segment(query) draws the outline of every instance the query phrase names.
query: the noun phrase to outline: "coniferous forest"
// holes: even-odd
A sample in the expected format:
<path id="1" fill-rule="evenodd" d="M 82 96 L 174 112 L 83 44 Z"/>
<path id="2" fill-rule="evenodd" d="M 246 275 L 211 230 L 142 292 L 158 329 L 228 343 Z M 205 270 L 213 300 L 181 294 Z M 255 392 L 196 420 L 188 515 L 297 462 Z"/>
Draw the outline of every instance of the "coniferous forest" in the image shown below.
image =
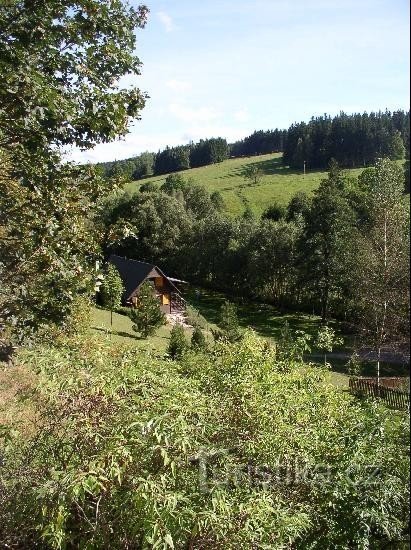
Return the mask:
<path id="1" fill-rule="evenodd" d="M 313 117 L 308 123 L 302 122 L 293 124 L 286 130 L 259 130 L 239 141 L 229 144 L 222 138 L 205 139 L 198 143 L 167 148 L 157 153 L 145 153 L 126 160 L 103 163 L 99 165 L 105 175 L 111 176 L 120 174 L 130 179 L 139 179 L 144 176 L 165 174 L 220 162 L 228 158 L 233 158 L 279 152 L 283 152 L 283 163 L 292 168 L 302 171 L 305 163 L 307 170 L 327 169 L 331 159 L 335 159 L 341 167 L 350 168 L 371 166 L 378 158 L 401 159 L 405 157 L 409 158 L 410 144 L 410 113 L 399 110 L 392 113 L 388 111 L 375 113 L 351 114 L 342 113 L 334 117 L 329 116 Z"/>

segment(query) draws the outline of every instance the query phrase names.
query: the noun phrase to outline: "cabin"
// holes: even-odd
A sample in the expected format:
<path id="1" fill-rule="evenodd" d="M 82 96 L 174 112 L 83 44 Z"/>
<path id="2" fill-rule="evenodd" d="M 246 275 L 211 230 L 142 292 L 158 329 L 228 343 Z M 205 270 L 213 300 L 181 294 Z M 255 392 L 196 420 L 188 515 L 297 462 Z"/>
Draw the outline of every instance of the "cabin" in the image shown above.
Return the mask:
<path id="1" fill-rule="evenodd" d="M 165 313 L 181 313 L 185 308 L 185 301 L 175 283 L 187 283 L 184 281 L 169 277 L 163 273 L 161 269 L 152 264 L 136 260 L 129 259 L 115 255 L 111 255 L 107 261 L 116 267 L 122 279 L 125 290 L 122 299 L 123 305 L 132 306 L 137 304 L 139 289 L 146 280 L 153 286 L 153 289 L 160 303 L 161 310 Z"/>

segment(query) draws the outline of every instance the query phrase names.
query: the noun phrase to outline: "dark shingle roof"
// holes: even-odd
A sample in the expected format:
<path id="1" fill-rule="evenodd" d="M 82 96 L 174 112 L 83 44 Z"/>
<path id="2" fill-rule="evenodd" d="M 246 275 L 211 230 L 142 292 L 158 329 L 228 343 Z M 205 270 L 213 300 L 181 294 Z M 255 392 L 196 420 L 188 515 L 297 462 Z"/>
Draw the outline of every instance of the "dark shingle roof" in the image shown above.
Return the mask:
<path id="1" fill-rule="evenodd" d="M 116 267 L 122 279 L 125 290 L 123 297 L 126 301 L 136 288 L 144 281 L 147 276 L 155 267 L 154 265 L 135 260 L 131 260 L 126 258 L 114 255 L 111 255 L 108 261 Z"/>
<path id="2" fill-rule="evenodd" d="M 108 261 L 116 267 L 122 279 L 125 290 L 123 297 L 124 300 L 128 300 L 133 292 L 142 284 L 151 271 L 156 270 L 159 275 L 163 275 L 178 292 L 178 290 L 165 274 L 158 268 L 155 265 L 144 262 L 129 259 L 115 255 L 111 255 L 108 260 Z"/>

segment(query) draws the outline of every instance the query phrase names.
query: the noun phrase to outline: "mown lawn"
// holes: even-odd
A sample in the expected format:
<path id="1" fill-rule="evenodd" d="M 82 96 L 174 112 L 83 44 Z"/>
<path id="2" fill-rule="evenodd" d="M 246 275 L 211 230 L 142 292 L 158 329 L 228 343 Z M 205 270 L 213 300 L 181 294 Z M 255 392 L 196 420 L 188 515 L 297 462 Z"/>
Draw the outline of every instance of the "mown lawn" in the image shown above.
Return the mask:
<path id="1" fill-rule="evenodd" d="M 226 211 L 232 215 L 242 215 L 247 205 L 259 217 L 266 207 L 274 202 L 286 205 L 293 196 L 299 191 L 304 191 L 310 194 L 317 188 L 320 182 L 326 175 L 327 171 L 309 171 L 305 174 L 282 165 L 282 153 L 275 153 L 266 155 L 229 159 L 221 163 L 192 169 L 182 172 L 185 177 L 192 178 L 195 182 L 204 186 L 209 192 L 220 191 L 224 199 Z M 246 167 L 252 165 L 257 165 L 261 170 L 263 174 L 260 182 L 255 185 L 248 183 L 243 174 Z M 130 183 L 125 189 L 131 192 L 137 191 L 142 183 L 150 181 L 160 187 L 168 175 L 155 176 Z M 358 176 L 363 169 L 355 169 L 347 171 L 353 176 Z"/>
<path id="2" fill-rule="evenodd" d="M 309 334 L 314 337 L 320 324 L 320 317 L 316 315 L 312 315 L 303 313 L 285 313 L 281 312 L 272 305 L 256 302 L 237 300 L 232 299 L 236 304 L 240 325 L 245 328 L 250 327 L 256 331 L 259 335 L 273 341 L 277 341 L 286 322 L 288 322 L 290 329 L 295 330 L 301 330 Z M 221 306 L 227 298 L 225 294 L 210 290 L 199 289 L 191 288 L 185 293 L 185 297 L 210 323 L 217 324 Z"/>
<path id="3" fill-rule="evenodd" d="M 286 322 L 293 331 L 300 330 L 310 335 L 312 344 L 320 326 L 320 316 L 303 313 L 282 313 L 272 305 L 246 301 L 236 301 L 237 309 L 240 324 L 242 328 L 251 327 L 257 334 L 273 343 L 277 341 Z M 163 356 L 167 348 L 172 327 L 169 323 L 157 329 L 155 335 L 144 339 L 132 330 L 132 323 L 127 316 L 113 313 L 113 327 L 110 326 L 110 312 L 100 308 L 93 308 L 91 331 L 115 342 L 131 344 L 141 351 L 146 351 L 158 356 Z M 222 293 L 193 287 L 185 292 L 185 297 L 189 304 L 196 308 L 208 323 L 204 331 L 207 339 L 212 342 L 211 330 L 218 324 L 221 305 L 228 297 Z M 327 354 L 327 361 L 332 367 L 331 379 L 333 383 L 342 388 L 348 388 L 347 363 L 348 357 L 352 352 L 352 342 L 350 336 L 342 334 L 338 322 L 331 323 L 338 333 L 344 337 L 344 344 L 334 349 L 335 356 Z M 409 376 L 409 368 L 405 365 L 393 364 L 381 362 L 381 376 Z M 313 345 L 311 354 L 305 356 L 306 361 L 323 364 L 323 355 Z M 376 367 L 375 362 L 362 362 L 362 376 L 374 376 Z M 191 339 L 192 329 L 186 329 L 187 342 Z"/>
<path id="4" fill-rule="evenodd" d="M 320 316 L 299 312 L 283 313 L 271 305 L 248 301 L 244 301 L 232 299 L 236 304 L 240 324 L 243 328 L 251 327 L 261 336 L 272 342 L 277 341 L 286 322 L 293 331 L 303 331 L 311 336 L 312 352 L 306 356 L 306 360 L 316 363 L 323 363 L 323 354 L 314 346 L 314 340 L 320 325 Z M 222 303 L 226 300 L 227 296 L 222 293 L 210 290 L 192 288 L 186 292 L 185 297 L 203 316 L 210 324 L 217 324 Z M 345 343 L 332 349 L 335 356 L 327 354 L 327 361 L 333 368 L 332 379 L 338 385 L 347 386 L 348 382 L 347 373 L 347 365 L 348 357 L 353 351 L 353 336 L 349 334 L 344 334 L 339 323 L 335 321 L 330 321 L 329 325 L 333 327 L 337 334 L 343 337 Z M 381 376 L 409 376 L 409 366 L 394 363 L 380 362 Z M 362 376 L 376 376 L 376 363 L 371 361 L 362 361 Z"/>
<path id="5" fill-rule="evenodd" d="M 153 352 L 155 354 L 163 355 L 167 348 L 170 336 L 171 328 L 170 324 L 165 325 L 156 330 L 156 334 L 146 339 L 141 338 L 139 334 L 133 331 L 132 327 L 132 323 L 129 317 L 117 313 L 113 313 L 113 327 L 111 327 L 110 320 L 110 312 L 101 308 L 94 307 L 92 311 L 92 320 L 91 331 L 111 340 L 115 342 L 131 344 L 142 350 Z M 191 338 L 192 329 L 186 329 L 186 333 L 187 339 Z"/>

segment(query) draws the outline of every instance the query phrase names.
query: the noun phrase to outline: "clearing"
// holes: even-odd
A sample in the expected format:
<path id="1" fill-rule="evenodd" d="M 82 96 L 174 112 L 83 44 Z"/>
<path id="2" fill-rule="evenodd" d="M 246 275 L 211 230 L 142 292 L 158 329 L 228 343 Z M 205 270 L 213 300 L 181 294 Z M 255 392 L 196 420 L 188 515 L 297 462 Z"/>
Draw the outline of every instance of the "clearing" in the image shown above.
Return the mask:
<path id="1" fill-rule="evenodd" d="M 271 204 L 277 202 L 285 206 L 298 191 L 303 191 L 310 195 L 318 187 L 321 180 L 327 175 L 327 171 L 309 171 L 305 174 L 285 166 L 282 163 L 282 152 L 264 155 L 229 159 L 220 163 L 192 169 L 181 172 L 184 177 L 191 178 L 197 183 L 202 185 L 211 193 L 218 190 L 222 195 L 225 203 L 225 210 L 232 215 L 241 215 L 248 205 L 257 217 Z M 151 182 L 160 187 L 168 175 L 161 176 L 153 176 L 129 183 L 125 189 L 130 192 L 136 192 L 142 183 Z M 256 185 L 249 183 L 244 177 L 244 170 L 249 166 L 258 166 L 262 173 L 262 178 Z M 356 177 L 362 172 L 364 168 L 346 170 L 351 176 Z"/>

